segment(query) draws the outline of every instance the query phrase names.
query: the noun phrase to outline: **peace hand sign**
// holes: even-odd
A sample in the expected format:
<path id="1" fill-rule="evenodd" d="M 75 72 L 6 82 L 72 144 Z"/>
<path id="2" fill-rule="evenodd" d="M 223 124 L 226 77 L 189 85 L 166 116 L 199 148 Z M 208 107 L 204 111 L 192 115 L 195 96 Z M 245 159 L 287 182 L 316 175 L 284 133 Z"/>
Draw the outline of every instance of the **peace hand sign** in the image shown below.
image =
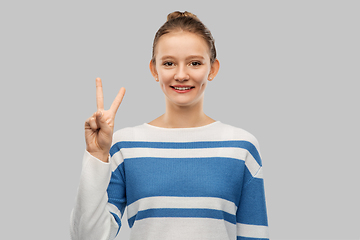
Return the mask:
<path id="1" fill-rule="evenodd" d="M 121 103 L 125 93 L 125 88 L 121 88 L 118 93 L 109 110 L 104 110 L 104 101 L 103 94 L 102 83 L 100 78 L 96 78 L 96 89 L 97 111 L 91 117 L 86 120 L 85 125 L 85 132 L 86 148 L 89 153 L 95 157 L 107 163 L 109 152 L 111 147 L 115 116 L 118 109 Z"/>

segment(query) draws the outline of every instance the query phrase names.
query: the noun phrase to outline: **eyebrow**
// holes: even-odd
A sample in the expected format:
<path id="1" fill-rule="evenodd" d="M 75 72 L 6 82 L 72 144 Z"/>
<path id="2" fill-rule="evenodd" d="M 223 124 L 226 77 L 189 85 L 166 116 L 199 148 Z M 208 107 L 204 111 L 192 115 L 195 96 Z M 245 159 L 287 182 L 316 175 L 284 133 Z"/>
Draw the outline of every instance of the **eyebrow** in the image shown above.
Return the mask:
<path id="1" fill-rule="evenodd" d="M 191 55 L 187 57 L 186 60 L 195 58 L 202 59 L 202 60 L 205 59 L 203 56 L 199 55 Z M 176 58 L 170 55 L 166 55 L 164 56 L 159 60 L 172 59 Z"/>
<path id="2" fill-rule="evenodd" d="M 189 59 L 196 58 L 202 59 L 205 59 L 203 56 L 199 55 L 191 55 L 185 59 Z"/>

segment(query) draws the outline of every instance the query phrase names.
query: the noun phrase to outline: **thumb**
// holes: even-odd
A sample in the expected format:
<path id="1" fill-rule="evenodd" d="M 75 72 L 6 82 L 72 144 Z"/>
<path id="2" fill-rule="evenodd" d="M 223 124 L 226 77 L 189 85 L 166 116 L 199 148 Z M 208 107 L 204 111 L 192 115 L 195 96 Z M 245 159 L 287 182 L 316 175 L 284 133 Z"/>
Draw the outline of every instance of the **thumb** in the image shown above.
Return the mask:
<path id="1" fill-rule="evenodd" d="M 113 130 L 113 122 L 111 118 L 109 117 L 107 113 L 104 113 L 104 111 L 98 111 L 96 114 L 96 120 L 99 130 L 100 128 L 102 132 L 106 134 L 111 134 L 111 133 Z"/>
<path id="2" fill-rule="evenodd" d="M 106 122 L 104 115 L 102 111 L 98 111 L 96 114 L 96 120 L 97 124 L 100 129 L 105 129 L 103 128 L 107 125 Z"/>

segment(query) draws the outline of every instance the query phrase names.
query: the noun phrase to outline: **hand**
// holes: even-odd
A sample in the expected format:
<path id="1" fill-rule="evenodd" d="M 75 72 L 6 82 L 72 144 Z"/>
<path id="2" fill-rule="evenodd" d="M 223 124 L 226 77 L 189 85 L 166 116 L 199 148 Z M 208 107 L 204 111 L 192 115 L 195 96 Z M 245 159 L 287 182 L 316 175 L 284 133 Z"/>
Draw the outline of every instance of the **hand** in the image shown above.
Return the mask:
<path id="1" fill-rule="evenodd" d="M 121 103 L 125 93 L 125 88 L 121 88 L 118 93 L 109 110 L 104 111 L 104 105 L 102 83 L 100 78 L 96 78 L 96 91 L 97 111 L 91 117 L 86 120 L 85 125 L 85 132 L 86 148 L 89 153 L 102 161 L 107 162 L 112 142 L 114 123 L 116 113 Z"/>

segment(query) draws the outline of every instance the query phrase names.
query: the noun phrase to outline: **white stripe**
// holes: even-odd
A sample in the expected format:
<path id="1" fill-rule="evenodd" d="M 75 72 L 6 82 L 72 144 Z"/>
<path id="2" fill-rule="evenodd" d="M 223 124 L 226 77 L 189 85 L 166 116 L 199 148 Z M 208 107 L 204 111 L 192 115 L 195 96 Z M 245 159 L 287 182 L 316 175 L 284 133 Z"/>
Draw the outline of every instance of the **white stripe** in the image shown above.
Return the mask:
<path id="1" fill-rule="evenodd" d="M 248 132 L 243 129 L 225 124 L 220 122 L 218 122 L 211 125 L 195 128 L 159 128 L 146 124 L 139 125 L 134 127 L 130 127 L 121 129 L 115 132 L 113 140 L 114 142 L 125 141 L 141 141 L 164 142 L 186 142 L 190 139 L 195 142 L 198 141 L 226 141 L 231 140 L 248 141 L 252 143 L 257 147 L 258 145 L 256 138 L 252 134 Z"/>
<path id="2" fill-rule="evenodd" d="M 160 208 L 196 208 L 221 210 L 231 214 L 236 215 L 236 211 L 237 209 L 236 205 L 232 202 L 224 199 L 219 198 L 207 197 L 150 197 L 146 198 L 143 198 L 129 205 L 127 209 L 128 213 L 128 218 L 130 218 L 137 214 L 137 212 L 149 209 Z"/>
<path id="3" fill-rule="evenodd" d="M 210 239 L 225 240 L 232 239 L 236 239 L 236 225 L 223 220 L 224 219 L 196 218 L 144 218 L 146 219 L 136 220 L 132 228 L 130 239 L 133 240 L 141 240 L 145 239 L 150 240 L 168 239 L 175 240 L 187 240 Z"/>
<path id="4" fill-rule="evenodd" d="M 248 169 L 253 177 L 255 177 L 258 172 L 260 168 L 260 166 L 250 153 L 249 152 L 246 161 L 245 159 L 245 164 Z M 256 178 L 263 178 L 259 176 L 259 177 Z"/>
<path id="5" fill-rule="evenodd" d="M 254 225 L 252 225 L 237 223 L 237 228 L 238 236 L 244 237 L 257 238 L 269 238 L 268 226 Z"/>
<path id="6" fill-rule="evenodd" d="M 119 209 L 114 205 L 108 202 L 106 206 L 107 210 L 115 214 L 121 219 L 122 217 L 122 215 Z"/>
<path id="7" fill-rule="evenodd" d="M 117 169 L 117 168 L 123 161 L 123 157 L 120 151 L 117 152 L 112 156 L 111 161 L 111 172 L 112 172 Z"/>
<path id="8" fill-rule="evenodd" d="M 258 171 L 254 177 L 257 178 L 261 178 L 262 180 L 263 176 L 263 168 L 261 167 Z"/>
<path id="9" fill-rule="evenodd" d="M 211 148 L 189 149 L 168 149 L 146 148 L 125 148 L 121 150 L 125 158 L 131 158 L 150 157 L 148 156 L 163 158 L 193 158 L 204 157 L 202 158 L 211 157 L 222 157 L 233 158 L 241 160 L 245 160 L 246 155 L 248 151 L 246 149 L 236 148 Z"/>

